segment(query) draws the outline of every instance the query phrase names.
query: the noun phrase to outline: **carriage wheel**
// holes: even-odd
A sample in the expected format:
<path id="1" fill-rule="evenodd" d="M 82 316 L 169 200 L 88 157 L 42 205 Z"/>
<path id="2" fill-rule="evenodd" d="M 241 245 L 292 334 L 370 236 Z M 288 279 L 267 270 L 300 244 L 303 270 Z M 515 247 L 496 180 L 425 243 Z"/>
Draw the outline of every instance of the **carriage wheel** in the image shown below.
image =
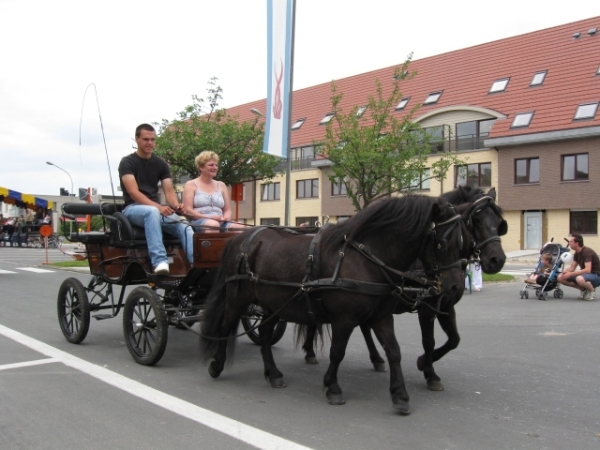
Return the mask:
<path id="1" fill-rule="evenodd" d="M 529 297 L 529 293 L 526 289 L 524 292 L 524 296 L 527 300 Z"/>
<path id="2" fill-rule="evenodd" d="M 554 293 L 555 297 L 560 299 L 563 298 L 564 292 L 560 289 L 556 289 Z"/>
<path id="3" fill-rule="evenodd" d="M 167 346 L 168 328 L 167 317 L 158 294 L 146 286 L 134 289 L 127 298 L 124 308 L 123 326 L 125 341 L 129 351 L 137 363 L 150 366 L 156 364 L 162 357 Z"/>
<path id="4" fill-rule="evenodd" d="M 242 316 L 241 320 L 244 330 L 248 332 L 247 335 L 255 344 L 260 345 L 259 330 L 258 328 L 251 331 L 248 331 L 257 325 L 259 326 L 263 319 L 264 315 L 261 308 L 255 305 L 250 305 L 246 313 Z M 287 325 L 286 321 L 279 320 L 274 329 L 271 342 L 271 345 L 274 345 L 281 339 L 285 332 Z"/>
<path id="5" fill-rule="evenodd" d="M 68 278 L 60 286 L 57 299 L 57 311 L 60 328 L 67 341 L 76 344 L 81 343 L 85 338 L 88 332 L 90 323 L 90 306 L 84 286 L 77 278 Z"/>
<path id="6" fill-rule="evenodd" d="M 524 289 L 520 291 L 520 297 L 522 300 L 525 296 L 526 290 Z"/>

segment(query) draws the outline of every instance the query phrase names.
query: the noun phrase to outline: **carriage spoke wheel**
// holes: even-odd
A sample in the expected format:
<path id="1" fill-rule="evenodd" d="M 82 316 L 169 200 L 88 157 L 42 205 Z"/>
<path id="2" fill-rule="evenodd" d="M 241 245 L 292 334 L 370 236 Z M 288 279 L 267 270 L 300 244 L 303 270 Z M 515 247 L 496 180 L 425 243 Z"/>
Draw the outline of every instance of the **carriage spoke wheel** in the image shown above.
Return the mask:
<path id="1" fill-rule="evenodd" d="M 158 294 L 147 287 L 138 287 L 131 292 L 126 301 L 124 309 L 123 326 L 125 341 L 129 351 L 137 363 L 150 366 L 156 364 L 162 357 L 167 346 L 168 328 L 167 317 Z"/>
<path id="2" fill-rule="evenodd" d="M 246 313 L 242 316 L 241 320 L 244 330 L 247 331 L 256 326 L 260 325 L 264 317 L 264 313 L 260 307 L 256 305 L 250 305 Z M 274 329 L 271 342 L 271 345 L 274 345 L 281 339 L 285 332 L 287 325 L 286 321 L 279 320 Z M 247 333 L 248 336 L 255 344 L 260 345 L 259 333 L 260 327 Z"/>
<path id="3" fill-rule="evenodd" d="M 90 306 L 85 288 L 79 280 L 75 278 L 68 278 L 60 286 L 57 299 L 57 311 L 60 328 L 67 341 L 76 344 L 81 343 L 85 338 L 89 330 L 90 318 Z"/>

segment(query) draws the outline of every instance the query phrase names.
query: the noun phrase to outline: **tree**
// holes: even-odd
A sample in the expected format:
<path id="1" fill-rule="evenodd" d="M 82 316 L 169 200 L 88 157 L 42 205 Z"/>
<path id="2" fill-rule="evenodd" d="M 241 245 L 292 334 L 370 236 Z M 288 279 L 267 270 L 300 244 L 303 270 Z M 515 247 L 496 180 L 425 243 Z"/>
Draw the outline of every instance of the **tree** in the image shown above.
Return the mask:
<path id="1" fill-rule="evenodd" d="M 206 100 L 194 95 L 192 104 L 183 109 L 174 121 L 163 120 L 158 126 L 157 148 L 156 153 L 170 164 L 175 179 L 185 174 L 194 179 L 198 174 L 194 159 L 203 150 L 213 150 L 219 155 L 220 163 L 218 179 L 229 185 L 256 179 L 269 179 L 274 177 L 276 173 L 275 168 L 280 161 L 277 157 L 262 152 L 264 124 L 253 121 L 240 122 L 236 116 L 229 116 L 225 110 L 218 107 L 222 92 L 221 86 L 216 85 L 216 78 L 212 78 L 208 83 L 208 96 Z"/>
<path id="2" fill-rule="evenodd" d="M 420 105 L 415 106 L 401 118 L 395 117 L 394 112 L 402 97 L 400 86 L 402 81 L 413 78 L 417 74 L 408 72 L 411 55 L 403 65 L 396 69 L 391 90 L 387 96 L 381 82 L 377 79 L 375 95 L 369 97 L 365 110 L 364 105 L 354 106 L 347 114 L 342 107 L 343 93 L 338 92 L 335 82 L 332 83 L 332 105 L 333 119 L 327 123 L 325 140 L 317 145 L 318 153 L 332 161 L 332 174 L 330 178 L 333 183 L 345 183 L 347 194 L 356 210 L 360 210 L 376 200 L 394 193 L 406 193 L 414 191 L 416 179 L 420 183 L 431 178 L 441 180 L 445 177 L 448 170 L 455 164 L 464 164 L 461 160 L 451 153 L 444 153 L 427 168 L 428 157 L 431 153 L 431 137 L 417 124 L 412 119 Z"/>

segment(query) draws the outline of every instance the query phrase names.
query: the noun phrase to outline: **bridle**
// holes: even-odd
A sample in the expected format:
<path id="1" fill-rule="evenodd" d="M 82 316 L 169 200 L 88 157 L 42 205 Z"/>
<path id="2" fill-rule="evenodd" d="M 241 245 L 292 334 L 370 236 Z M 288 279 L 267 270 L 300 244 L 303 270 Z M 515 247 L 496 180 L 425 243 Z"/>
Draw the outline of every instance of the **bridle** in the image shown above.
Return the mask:
<path id="1" fill-rule="evenodd" d="M 481 242 L 477 242 L 475 236 L 473 220 L 475 215 L 481 212 L 485 207 L 490 206 L 494 212 L 496 214 L 503 220 L 500 214 L 493 198 L 486 195 L 474 201 L 462 214 L 463 220 L 473 239 L 474 245 L 472 254 L 478 259 L 482 249 L 490 243 L 501 241 L 500 233 Z"/>

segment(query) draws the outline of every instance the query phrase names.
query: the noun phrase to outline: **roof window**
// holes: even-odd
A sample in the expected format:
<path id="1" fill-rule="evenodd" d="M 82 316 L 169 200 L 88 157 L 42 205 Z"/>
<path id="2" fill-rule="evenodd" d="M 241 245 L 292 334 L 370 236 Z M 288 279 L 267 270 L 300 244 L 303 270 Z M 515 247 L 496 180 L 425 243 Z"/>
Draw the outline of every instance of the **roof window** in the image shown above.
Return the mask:
<path id="1" fill-rule="evenodd" d="M 410 97 L 404 97 L 406 98 L 402 98 L 398 105 L 396 106 L 395 110 L 401 110 L 405 108 L 410 99 Z M 599 69 L 600 71 L 600 68 Z"/>
<path id="2" fill-rule="evenodd" d="M 320 122 L 320 124 L 325 124 L 331 121 L 335 114 L 332 112 L 325 115 Z"/>
<path id="3" fill-rule="evenodd" d="M 424 103 L 424 105 L 433 104 L 437 103 L 443 92 L 444 91 L 438 91 L 429 94 Z"/>
<path id="4" fill-rule="evenodd" d="M 598 106 L 598 102 L 594 103 L 583 104 L 578 106 L 575 115 L 574 120 L 589 119 L 593 119 L 596 114 Z"/>
<path id="5" fill-rule="evenodd" d="M 296 121 L 291 127 L 291 130 L 295 130 L 300 128 L 306 120 L 306 118 L 302 118 L 297 120 Z"/>
<path id="6" fill-rule="evenodd" d="M 543 84 L 547 71 L 541 71 L 535 73 L 530 84 L 530 86 L 538 86 Z"/>
<path id="7" fill-rule="evenodd" d="M 365 105 L 358 107 L 356 114 L 357 117 L 361 117 L 365 112 L 367 108 L 367 106 Z"/>
<path id="8" fill-rule="evenodd" d="M 530 124 L 534 113 L 535 112 L 531 111 L 529 112 L 519 113 L 515 115 L 515 116 L 511 125 L 511 128 L 517 128 L 528 127 Z"/>
<path id="9" fill-rule="evenodd" d="M 489 91 L 489 93 L 493 93 L 505 91 L 507 86 L 510 79 L 511 78 L 503 78 L 505 79 L 501 79 L 494 81 Z"/>

